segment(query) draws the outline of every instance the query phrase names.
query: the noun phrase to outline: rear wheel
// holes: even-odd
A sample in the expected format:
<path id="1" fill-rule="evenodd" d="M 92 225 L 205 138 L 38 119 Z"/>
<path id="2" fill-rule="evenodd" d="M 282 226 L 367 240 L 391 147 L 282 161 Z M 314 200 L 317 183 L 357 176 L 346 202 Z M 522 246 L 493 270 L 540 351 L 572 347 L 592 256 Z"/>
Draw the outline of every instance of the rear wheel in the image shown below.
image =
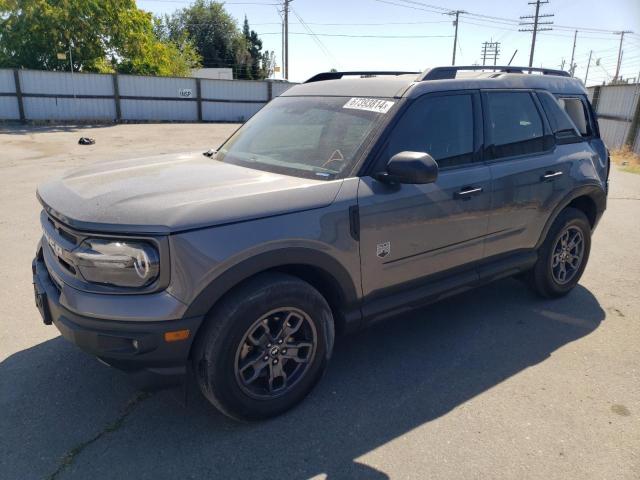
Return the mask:
<path id="1" fill-rule="evenodd" d="M 307 283 L 295 277 L 278 273 L 260 274 L 235 289 L 216 306 L 209 317 L 204 331 L 198 336 L 193 357 L 197 381 L 205 397 L 225 414 L 236 419 L 253 420 L 268 418 L 282 413 L 295 405 L 307 395 L 321 377 L 331 353 L 334 337 L 333 320 L 329 306 L 320 293 Z"/>
<path id="2" fill-rule="evenodd" d="M 540 248 L 538 259 L 529 276 L 529 280 L 534 290 L 542 296 L 548 298 L 559 297 L 565 295 L 575 287 L 580 279 L 587 263 L 590 251 L 591 237 L 591 229 L 588 219 L 582 211 L 572 208 L 566 208 L 560 214 L 551 227 L 544 242 Z"/>

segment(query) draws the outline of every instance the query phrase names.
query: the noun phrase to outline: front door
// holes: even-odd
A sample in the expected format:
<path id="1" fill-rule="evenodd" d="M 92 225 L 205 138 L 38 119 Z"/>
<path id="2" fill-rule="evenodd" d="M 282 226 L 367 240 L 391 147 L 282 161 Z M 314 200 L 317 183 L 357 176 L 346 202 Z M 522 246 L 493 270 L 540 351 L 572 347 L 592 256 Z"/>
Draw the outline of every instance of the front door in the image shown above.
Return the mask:
<path id="1" fill-rule="evenodd" d="M 484 238 L 487 232 L 491 182 L 489 168 L 477 160 L 481 145 L 481 120 L 478 94 L 473 91 L 447 94 L 426 95 L 415 100 L 406 110 L 391 132 L 376 163 L 375 171 L 383 171 L 390 157 L 401 151 L 416 151 L 429 153 L 439 164 L 439 175 L 436 183 L 421 185 L 388 185 L 368 176 L 363 177 L 359 186 L 358 199 L 360 214 L 362 282 L 364 297 L 371 299 L 385 293 L 411 286 L 430 276 L 482 259 Z"/>

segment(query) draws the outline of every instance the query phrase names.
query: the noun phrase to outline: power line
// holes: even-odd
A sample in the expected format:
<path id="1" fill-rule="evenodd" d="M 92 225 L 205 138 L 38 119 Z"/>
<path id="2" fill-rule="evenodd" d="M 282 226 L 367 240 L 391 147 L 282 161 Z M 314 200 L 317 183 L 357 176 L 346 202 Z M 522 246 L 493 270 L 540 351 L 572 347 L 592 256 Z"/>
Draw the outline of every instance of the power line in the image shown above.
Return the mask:
<path id="1" fill-rule="evenodd" d="M 321 50 L 329 60 L 336 64 L 338 63 L 336 59 L 324 44 L 313 31 L 305 22 L 297 12 L 293 8 L 292 11 L 298 20 L 312 37 Z"/>
<path id="2" fill-rule="evenodd" d="M 377 26 L 400 25 L 417 25 L 432 24 L 449 23 L 449 20 L 440 20 L 438 21 L 423 21 L 401 22 L 388 22 L 346 23 L 339 22 L 337 23 L 311 22 L 305 22 L 306 25 L 315 26 Z M 260 25 L 260 26 L 267 25 L 281 25 L 281 22 L 265 22 L 261 23 L 252 23 L 253 26 Z"/>
<path id="3" fill-rule="evenodd" d="M 305 32 L 289 32 L 289 35 L 303 35 L 310 36 L 333 37 L 360 38 L 374 38 L 397 39 L 422 38 L 453 38 L 453 35 L 368 35 L 346 34 L 313 33 Z M 259 35 L 280 35 L 280 32 L 259 32 Z"/>
<path id="4" fill-rule="evenodd" d="M 385 0 L 373 0 L 381 3 L 385 3 L 407 8 L 426 11 L 439 14 L 446 14 L 452 10 L 446 8 L 413 0 L 399 0 L 395 1 Z M 481 14 L 473 12 L 466 11 L 465 14 L 470 17 L 475 17 L 474 20 L 479 21 L 489 21 L 492 23 L 501 23 L 514 26 L 518 26 L 519 20 L 504 17 Z M 610 30 L 590 27 L 559 25 L 554 24 L 554 28 L 561 30 L 568 30 L 573 31 L 578 30 L 582 32 L 601 33 L 614 33 L 614 30 Z M 633 35 L 640 37 L 637 33 Z M 530 4 L 535 4 L 535 2 L 530 2 Z M 549 2 L 540 2 L 544 4 Z M 397 3 L 398 1 L 405 3 Z"/>

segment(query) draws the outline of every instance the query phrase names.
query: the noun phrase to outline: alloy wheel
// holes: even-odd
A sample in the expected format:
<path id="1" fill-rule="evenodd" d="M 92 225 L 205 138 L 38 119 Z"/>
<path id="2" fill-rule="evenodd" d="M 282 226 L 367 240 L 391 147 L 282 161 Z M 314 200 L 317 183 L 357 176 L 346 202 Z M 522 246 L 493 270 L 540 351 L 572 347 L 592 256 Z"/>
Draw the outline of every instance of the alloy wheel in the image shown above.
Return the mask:
<path id="1" fill-rule="evenodd" d="M 266 399 L 276 398 L 287 393 L 302 379 L 309 368 L 315 355 L 317 343 L 317 333 L 314 324 L 304 311 L 293 307 L 283 307 L 271 311 L 259 318 L 249 327 L 237 349 L 235 360 L 235 376 L 241 389 L 251 397 Z"/>
<path id="2" fill-rule="evenodd" d="M 574 226 L 570 226 L 562 231 L 555 244 L 551 258 L 551 267 L 554 280 L 559 284 L 563 285 L 569 282 L 574 278 L 581 266 L 584 255 L 584 239 L 582 231 L 578 228 Z"/>

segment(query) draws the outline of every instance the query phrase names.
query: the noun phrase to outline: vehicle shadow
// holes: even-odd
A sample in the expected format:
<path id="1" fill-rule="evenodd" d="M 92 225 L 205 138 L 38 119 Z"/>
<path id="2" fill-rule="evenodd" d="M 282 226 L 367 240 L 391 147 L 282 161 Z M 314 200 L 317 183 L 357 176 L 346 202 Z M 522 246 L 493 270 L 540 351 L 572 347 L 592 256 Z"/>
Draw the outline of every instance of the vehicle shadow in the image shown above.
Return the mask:
<path id="1" fill-rule="evenodd" d="M 179 389 L 158 392 L 125 406 L 136 393 L 124 375 L 97 364 L 59 337 L 18 353 L 0 363 L 0 401 L 5 415 L 0 416 L 0 471 L 15 472 L 16 478 L 51 475 L 71 448 L 75 448 L 60 476 L 83 478 L 271 478 L 309 478 L 322 473 L 329 478 L 388 478 L 386 474 L 357 462 L 359 457 L 427 422 L 432 421 L 523 370 L 548 358 L 554 351 L 594 331 L 606 317 L 596 298 L 581 285 L 562 300 L 540 301 L 516 280 L 504 280 L 401 317 L 393 318 L 355 335 L 339 339 L 327 375 L 305 402 L 286 415 L 263 423 L 239 424 L 217 413 L 194 391 L 188 406 L 181 405 Z M 36 457 L 27 456 L 18 446 L 27 446 Z"/>

